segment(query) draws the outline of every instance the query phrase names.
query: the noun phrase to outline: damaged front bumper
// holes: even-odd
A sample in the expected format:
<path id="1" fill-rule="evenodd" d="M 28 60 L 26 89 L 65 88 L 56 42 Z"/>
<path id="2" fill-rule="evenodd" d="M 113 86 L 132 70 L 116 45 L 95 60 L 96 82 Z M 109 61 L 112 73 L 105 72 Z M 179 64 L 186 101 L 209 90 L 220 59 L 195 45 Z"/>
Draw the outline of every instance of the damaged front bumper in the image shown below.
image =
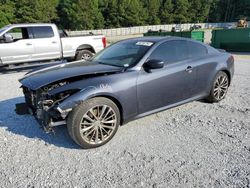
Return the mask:
<path id="1" fill-rule="evenodd" d="M 15 110 L 18 115 L 25 115 L 30 114 L 28 115 L 33 115 L 41 126 L 42 126 L 46 133 L 47 132 L 52 132 L 54 127 L 62 125 L 66 125 L 66 121 L 65 118 L 61 117 L 60 119 L 54 119 L 56 118 L 51 116 L 53 115 L 51 113 L 44 110 L 38 109 L 34 114 L 34 110 L 27 105 L 27 103 L 18 103 L 17 105 L 16 103 L 16 108 Z M 62 116 L 66 117 L 68 113 L 64 112 L 63 112 Z"/>
<path id="2" fill-rule="evenodd" d="M 24 97 L 25 95 L 25 102 L 27 103 L 16 104 L 16 113 L 20 115 L 26 114 L 30 114 L 34 116 L 37 120 L 39 124 L 43 127 L 46 132 L 50 132 L 53 131 L 53 127 L 66 124 L 66 118 L 68 114 L 72 109 L 62 110 L 55 104 L 53 100 L 49 99 L 46 99 L 43 94 L 39 91 L 33 91 L 23 87 Z"/>

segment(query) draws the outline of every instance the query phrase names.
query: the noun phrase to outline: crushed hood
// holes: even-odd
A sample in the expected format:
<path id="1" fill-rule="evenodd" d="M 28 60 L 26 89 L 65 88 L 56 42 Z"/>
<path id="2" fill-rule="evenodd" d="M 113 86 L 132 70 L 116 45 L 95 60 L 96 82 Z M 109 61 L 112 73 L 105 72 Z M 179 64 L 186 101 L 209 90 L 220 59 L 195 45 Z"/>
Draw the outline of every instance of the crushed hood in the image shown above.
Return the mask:
<path id="1" fill-rule="evenodd" d="M 108 73 L 112 73 L 119 72 L 123 70 L 123 67 L 119 67 L 101 64 L 93 62 L 81 62 L 77 61 L 79 62 L 64 63 L 40 69 L 36 71 L 33 71 L 27 74 L 22 78 L 19 80 L 23 86 L 33 90 L 37 90 L 37 89 L 52 83 L 70 78 L 81 76 L 87 76 L 87 75 L 95 77 L 95 75 L 103 73 L 103 74 Z"/>

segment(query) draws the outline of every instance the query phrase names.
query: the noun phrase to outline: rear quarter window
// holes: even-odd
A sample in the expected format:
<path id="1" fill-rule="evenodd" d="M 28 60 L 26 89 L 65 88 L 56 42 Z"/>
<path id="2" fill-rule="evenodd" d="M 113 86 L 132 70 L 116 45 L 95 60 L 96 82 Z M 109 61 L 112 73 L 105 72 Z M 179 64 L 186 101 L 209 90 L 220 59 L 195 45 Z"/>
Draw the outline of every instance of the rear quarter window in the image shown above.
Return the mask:
<path id="1" fill-rule="evenodd" d="M 41 26 L 37 27 L 32 27 L 33 34 L 33 38 L 49 38 L 54 37 L 54 33 L 52 29 L 52 27 L 48 26 Z"/>
<path id="2" fill-rule="evenodd" d="M 208 51 L 206 47 L 198 43 L 188 41 L 187 43 L 188 43 L 189 54 L 191 58 L 197 58 L 202 57 L 206 55 L 207 55 Z"/>

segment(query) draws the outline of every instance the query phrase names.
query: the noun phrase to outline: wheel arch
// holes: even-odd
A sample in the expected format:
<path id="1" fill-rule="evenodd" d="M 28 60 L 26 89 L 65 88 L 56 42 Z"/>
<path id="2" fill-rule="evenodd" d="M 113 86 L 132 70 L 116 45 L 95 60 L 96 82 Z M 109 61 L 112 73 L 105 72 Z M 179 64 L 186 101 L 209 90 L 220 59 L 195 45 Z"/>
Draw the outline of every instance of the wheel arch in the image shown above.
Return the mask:
<path id="1" fill-rule="evenodd" d="M 229 87 L 231 83 L 231 76 L 230 71 L 229 71 L 225 69 L 221 69 L 223 70 L 219 70 L 227 74 L 229 81 Z"/>
<path id="2" fill-rule="evenodd" d="M 109 95 L 101 94 L 103 95 L 96 95 L 92 97 L 88 98 L 88 99 L 101 97 L 106 98 L 110 100 L 116 104 L 119 110 L 120 114 L 120 125 L 122 125 L 124 121 L 123 112 L 123 107 L 121 103 L 116 97 Z"/>
<path id="3" fill-rule="evenodd" d="M 214 71 L 212 76 L 211 76 L 209 80 L 207 90 L 206 88 L 207 94 L 210 94 L 211 90 L 213 86 L 213 84 L 215 80 L 216 76 L 219 72 L 223 72 L 227 74 L 229 81 L 229 85 L 230 87 L 232 77 L 230 71 L 228 70 L 224 67 L 220 68 L 219 68 Z"/>
<path id="4" fill-rule="evenodd" d="M 74 108 L 78 105 L 83 101 L 89 100 L 89 99 L 101 97 L 106 98 L 110 100 L 116 104 L 119 110 L 120 114 L 120 120 L 121 120 L 120 124 L 122 125 L 124 122 L 124 109 L 122 104 L 118 97 L 114 96 L 113 94 L 106 91 L 97 92 L 96 87 L 90 87 L 86 89 L 84 95 L 82 92 L 78 92 L 75 94 L 74 94 L 68 98 L 64 101 L 58 106 L 61 112 L 69 110 Z"/>
<path id="5" fill-rule="evenodd" d="M 94 46 L 92 46 L 88 44 L 83 44 L 81 45 L 77 48 L 76 53 L 77 53 L 82 50 L 88 50 L 92 52 L 93 53 L 95 53 L 95 51 L 93 47 Z"/>

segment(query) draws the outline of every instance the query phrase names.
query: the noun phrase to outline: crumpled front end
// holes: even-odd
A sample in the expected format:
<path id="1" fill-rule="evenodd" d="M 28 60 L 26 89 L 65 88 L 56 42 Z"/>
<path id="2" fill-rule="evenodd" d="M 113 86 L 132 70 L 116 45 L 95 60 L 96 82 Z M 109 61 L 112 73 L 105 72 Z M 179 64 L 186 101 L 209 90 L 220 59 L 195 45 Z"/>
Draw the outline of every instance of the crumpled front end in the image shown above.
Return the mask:
<path id="1" fill-rule="evenodd" d="M 105 89 L 107 87 L 100 87 L 104 84 L 107 83 L 106 79 L 108 75 L 112 75 L 123 71 L 123 67 L 117 67 L 105 65 L 94 63 L 86 63 L 83 65 L 76 62 L 71 64 L 64 64 L 47 68 L 32 72 L 19 80 L 21 83 L 27 106 L 40 123 L 48 130 L 55 126 L 64 124 L 68 114 L 72 109 L 75 106 L 84 99 L 85 95 L 90 87 L 93 91 L 93 88 Z M 60 108 L 64 101 L 68 101 L 66 104 L 67 108 Z M 76 95 L 76 101 L 70 97 L 74 97 Z"/>
<path id="2" fill-rule="evenodd" d="M 60 103 L 61 102 L 74 93 L 78 91 L 77 90 L 73 91 L 75 90 L 66 91 L 55 96 L 51 96 L 47 93 L 51 90 L 64 85 L 68 83 L 66 82 L 62 82 L 56 84 L 50 85 L 40 88 L 37 90 L 32 90 L 27 87 L 23 86 L 22 87 L 25 98 L 26 104 L 30 110 L 30 111 L 36 118 L 40 124 L 44 127 L 46 131 L 48 131 L 52 130 L 52 127 L 64 124 L 66 124 L 65 118 L 66 118 L 68 112 L 59 112 L 57 108 Z"/>

